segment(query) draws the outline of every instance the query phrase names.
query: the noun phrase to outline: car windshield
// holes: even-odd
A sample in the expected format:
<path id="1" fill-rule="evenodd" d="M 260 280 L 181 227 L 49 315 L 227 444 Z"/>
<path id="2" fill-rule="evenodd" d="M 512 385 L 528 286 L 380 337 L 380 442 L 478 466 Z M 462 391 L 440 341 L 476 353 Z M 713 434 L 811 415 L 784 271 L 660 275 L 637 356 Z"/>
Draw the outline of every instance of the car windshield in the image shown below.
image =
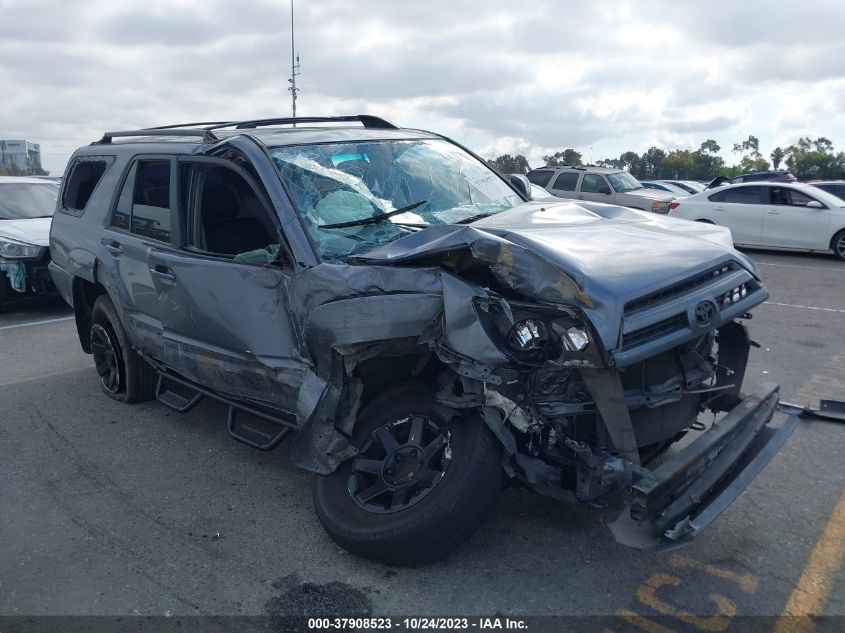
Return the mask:
<path id="1" fill-rule="evenodd" d="M 340 261 L 430 225 L 460 223 L 477 217 L 495 214 L 523 202 L 510 186 L 483 163 L 453 144 L 439 139 L 375 141 L 277 147 L 271 149 L 273 161 L 286 184 L 306 228 L 325 261 Z M 406 207 L 410 210 L 380 219 L 378 217 Z"/>
<path id="2" fill-rule="evenodd" d="M 59 187 L 51 183 L 1 183 L 0 188 L 0 219 L 24 219 L 44 217 L 51 217 L 55 210 Z"/>
<path id="3" fill-rule="evenodd" d="M 607 177 L 615 191 L 621 193 L 638 189 L 642 189 L 643 185 L 635 178 L 626 172 L 608 173 Z"/>

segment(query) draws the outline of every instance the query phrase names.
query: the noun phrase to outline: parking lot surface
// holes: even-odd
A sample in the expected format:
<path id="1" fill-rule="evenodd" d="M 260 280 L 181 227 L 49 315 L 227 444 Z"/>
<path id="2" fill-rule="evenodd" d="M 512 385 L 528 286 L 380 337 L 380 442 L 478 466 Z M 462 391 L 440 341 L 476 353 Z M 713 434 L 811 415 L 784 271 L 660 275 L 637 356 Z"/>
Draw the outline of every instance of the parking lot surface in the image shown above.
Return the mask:
<path id="1" fill-rule="evenodd" d="M 602 511 L 540 497 L 523 489 L 505 490 L 494 514 L 478 533 L 448 558 L 417 569 L 390 568 L 352 557 L 329 540 L 318 524 L 311 507 L 309 475 L 290 466 L 284 446 L 262 454 L 228 439 L 223 406 L 208 401 L 183 416 L 152 402 L 129 406 L 118 404 L 101 393 L 90 358 L 80 350 L 70 311 L 54 301 L 13 307 L 0 316 L 0 536 L 0 615 L 70 614 L 221 615 L 325 612 L 336 614 L 602 615 L 601 631 L 729 630 L 733 617 L 771 615 L 769 630 L 787 630 L 776 618 L 785 612 L 845 616 L 845 579 L 841 565 L 845 528 L 845 425 L 803 421 L 784 448 L 741 498 L 690 547 L 667 553 L 642 553 L 617 545 L 606 527 L 619 514 L 620 505 Z M 782 384 L 782 399 L 799 402 L 845 397 L 845 265 L 830 257 L 753 251 L 771 293 L 770 301 L 756 309 L 749 329 L 761 348 L 753 349 L 745 389 L 773 380 Z"/>

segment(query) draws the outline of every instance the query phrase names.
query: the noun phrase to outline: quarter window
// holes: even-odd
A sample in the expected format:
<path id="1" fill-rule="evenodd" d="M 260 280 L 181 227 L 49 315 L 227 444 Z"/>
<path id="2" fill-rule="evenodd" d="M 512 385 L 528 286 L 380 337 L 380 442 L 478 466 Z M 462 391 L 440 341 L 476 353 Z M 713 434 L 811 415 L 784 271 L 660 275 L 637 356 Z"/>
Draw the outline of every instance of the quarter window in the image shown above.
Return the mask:
<path id="1" fill-rule="evenodd" d="M 63 192 L 61 207 L 63 211 L 80 214 L 84 211 L 95 189 L 99 183 L 109 165 L 114 161 L 112 157 L 100 159 L 79 159 L 72 168 Z"/>
<path id="2" fill-rule="evenodd" d="M 530 182 L 541 187 L 546 187 L 548 183 L 549 183 L 554 172 L 550 170 L 539 170 L 537 171 L 532 171 L 527 174 L 527 177 Z"/>
<path id="3" fill-rule="evenodd" d="M 554 190 L 571 191 L 575 191 L 576 185 L 580 174 L 571 172 L 565 172 L 558 175 L 552 187 Z"/>

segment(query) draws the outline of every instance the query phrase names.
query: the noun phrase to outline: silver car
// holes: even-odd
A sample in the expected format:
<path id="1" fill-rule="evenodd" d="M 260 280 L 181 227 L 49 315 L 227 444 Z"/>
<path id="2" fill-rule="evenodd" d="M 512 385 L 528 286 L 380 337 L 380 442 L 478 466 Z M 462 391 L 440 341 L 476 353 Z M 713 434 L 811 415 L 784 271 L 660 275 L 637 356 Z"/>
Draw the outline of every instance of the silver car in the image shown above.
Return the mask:
<path id="1" fill-rule="evenodd" d="M 548 190 L 557 197 L 606 203 L 629 207 L 664 214 L 668 213 L 670 202 L 676 197 L 672 193 L 646 188 L 628 172 L 622 170 L 589 166 L 556 166 L 532 170 L 527 176 L 529 181 Z"/>

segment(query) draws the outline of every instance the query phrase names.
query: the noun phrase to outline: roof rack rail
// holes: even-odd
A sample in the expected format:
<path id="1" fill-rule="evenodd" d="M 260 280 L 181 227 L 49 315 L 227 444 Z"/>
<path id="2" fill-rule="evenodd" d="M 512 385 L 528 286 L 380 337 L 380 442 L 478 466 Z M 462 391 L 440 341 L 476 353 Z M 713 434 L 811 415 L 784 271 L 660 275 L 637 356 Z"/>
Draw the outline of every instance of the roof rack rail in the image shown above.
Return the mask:
<path id="1" fill-rule="evenodd" d="M 163 128 L 153 128 L 128 131 L 105 132 L 101 140 L 94 144 L 110 144 L 113 138 L 120 137 L 166 136 L 201 136 L 204 143 L 212 143 L 221 140 L 208 129 L 179 129 L 175 127 L 165 127 Z"/>
<path id="2" fill-rule="evenodd" d="M 304 117 L 285 117 L 260 119 L 214 124 L 204 129 L 211 130 L 233 126 L 237 129 L 252 129 L 267 126 L 276 125 L 342 122 L 360 122 L 365 128 L 386 129 L 398 129 L 398 127 L 382 118 L 370 115 L 350 115 L 346 116 Z"/>

